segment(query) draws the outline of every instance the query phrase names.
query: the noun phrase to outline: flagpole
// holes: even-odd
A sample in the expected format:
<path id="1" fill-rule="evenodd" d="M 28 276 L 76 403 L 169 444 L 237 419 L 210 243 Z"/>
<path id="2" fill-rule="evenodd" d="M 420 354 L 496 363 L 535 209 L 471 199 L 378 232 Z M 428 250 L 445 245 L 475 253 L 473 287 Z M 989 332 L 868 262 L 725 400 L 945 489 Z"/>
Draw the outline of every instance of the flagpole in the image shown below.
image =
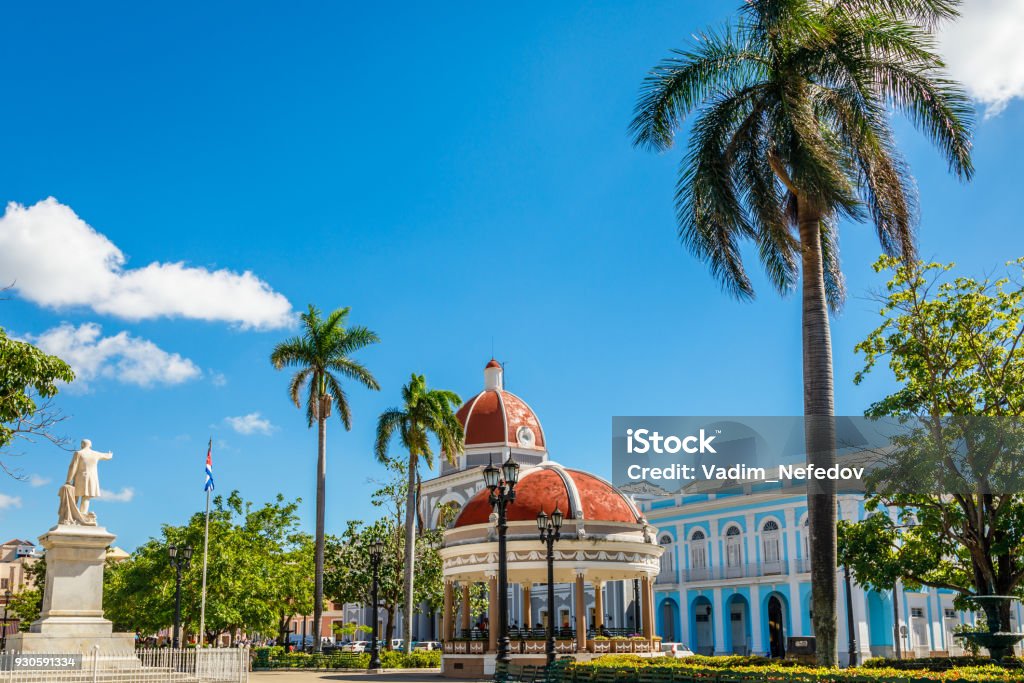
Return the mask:
<path id="1" fill-rule="evenodd" d="M 206 507 L 204 537 L 202 576 L 201 599 L 200 628 L 200 638 L 199 645 L 201 649 L 205 644 L 205 615 L 207 574 L 208 558 L 208 541 L 210 506 L 210 487 L 206 486 Z M 209 447 L 212 449 L 212 439 Z"/>

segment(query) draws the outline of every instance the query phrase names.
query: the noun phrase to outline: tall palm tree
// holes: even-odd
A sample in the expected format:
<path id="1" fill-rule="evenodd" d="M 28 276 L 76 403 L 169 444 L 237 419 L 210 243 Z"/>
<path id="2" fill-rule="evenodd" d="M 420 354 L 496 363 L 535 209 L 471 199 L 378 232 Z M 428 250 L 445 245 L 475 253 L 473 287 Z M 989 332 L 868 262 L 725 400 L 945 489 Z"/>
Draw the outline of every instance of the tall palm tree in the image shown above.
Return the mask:
<path id="1" fill-rule="evenodd" d="M 404 588 L 405 592 L 404 629 L 404 650 L 411 651 L 414 604 L 414 572 L 417 500 L 417 478 L 420 458 L 424 459 L 428 468 L 433 469 L 433 452 L 430 442 L 431 434 L 437 439 L 442 455 L 451 463 L 462 450 L 464 438 L 463 429 L 454 412 L 462 401 L 456 393 L 444 390 L 428 389 L 424 375 L 412 374 L 409 383 L 402 387 L 403 407 L 386 410 L 378 419 L 375 453 L 380 461 L 387 460 L 387 448 L 394 434 L 398 433 L 401 444 L 408 452 L 408 484 L 406 505 L 405 566 Z"/>
<path id="2" fill-rule="evenodd" d="M 325 531 L 326 425 L 334 403 L 346 430 L 351 430 L 351 415 L 347 397 L 341 385 L 341 378 L 353 380 L 370 389 L 379 390 L 379 385 L 369 370 L 350 356 L 359 350 L 380 341 L 375 333 L 362 326 L 344 327 L 351 308 L 336 309 L 323 319 L 318 309 L 310 304 L 307 312 L 301 315 L 302 335 L 285 340 L 275 347 L 269 360 L 277 370 L 287 367 L 298 368 L 289 385 L 289 398 L 300 409 L 305 395 L 307 425 L 311 428 L 315 422 L 318 428 L 318 446 L 316 502 L 315 563 L 313 642 L 315 651 L 321 650 L 321 622 L 323 610 L 323 587 Z"/>
<path id="3" fill-rule="evenodd" d="M 699 109 L 680 171 L 675 194 L 679 237 L 732 295 L 745 300 L 755 295 L 741 258 L 740 242 L 753 242 L 769 280 L 779 292 L 790 292 L 801 281 L 804 406 L 808 457 L 834 457 L 833 390 L 829 312 L 840 308 L 844 295 L 837 231 L 840 216 L 873 222 L 883 251 L 909 260 L 914 254 L 915 194 L 913 180 L 896 146 L 888 109 L 900 110 L 933 141 L 956 176 L 966 181 L 972 174 L 970 131 L 973 110 L 962 90 L 945 76 L 929 28 L 957 14 L 958 0 L 746 0 L 736 24 L 703 34 L 692 49 L 677 51 L 650 72 L 642 88 L 630 130 L 636 146 L 661 151 L 671 148 L 675 132 L 690 113 Z M 836 553 L 834 485 L 808 491 L 813 623 L 821 664 L 836 663 Z"/>

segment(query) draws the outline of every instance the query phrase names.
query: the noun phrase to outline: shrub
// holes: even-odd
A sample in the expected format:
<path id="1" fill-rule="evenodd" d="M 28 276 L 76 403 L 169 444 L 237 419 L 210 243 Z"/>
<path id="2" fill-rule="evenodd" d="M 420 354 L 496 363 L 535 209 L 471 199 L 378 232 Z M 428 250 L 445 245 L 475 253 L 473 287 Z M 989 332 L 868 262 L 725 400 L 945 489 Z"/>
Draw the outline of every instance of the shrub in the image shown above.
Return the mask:
<path id="1" fill-rule="evenodd" d="M 253 665 L 257 668 L 301 668 L 324 669 L 368 669 L 370 657 L 368 652 L 361 653 L 337 652 L 319 654 L 300 652 L 284 653 L 282 647 L 254 648 L 253 653 Z M 415 651 L 407 655 L 401 652 L 383 650 L 380 654 L 382 668 L 393 669 L 436 668 L 440 666 L 440 651 Z"/>
<path id="2" fill-rule="evenodd" d="M 648 658 L 626 655 L 612 655 L 585 662 L 573 662 L 566 665 L 563 681 L 588 681 L 613 679 L 616 683 L 640 683 L 643 670 L 659 670 L 657 680 L 689 683 L 696 681 L 725 681 L 739 683 L 771 681 L 775 683 L 890 683 L 944 681 L 951 683 L 1019 683 L 1023 680 L 1018 673 L 994 665 L 958 667 L 942 671 L 908 671 L 887 667 L 839 669 L 828 669 L 805 666 L 787 660 L 769 660 L 765 658 L 730 656 L 722 657 Z"/>
<path id="3" fill-rule="evenodd" d="M 952 668 L 957 668 L 987 666 L 993 664 L 990 658 L 973 656 L 956 656 L 954 657 L 932 657 L 905 659 L 872 658 L 865 661 L 862 666 L 869 669 L 884 668 L 907 670 L 917 670 L 921 669 L 934 670 L 944 670 Z M 1004 668 L 1013 669 L 1024 669 L 1024 660 L 1014 657 L 1008 657 L 999 664 Z"/>

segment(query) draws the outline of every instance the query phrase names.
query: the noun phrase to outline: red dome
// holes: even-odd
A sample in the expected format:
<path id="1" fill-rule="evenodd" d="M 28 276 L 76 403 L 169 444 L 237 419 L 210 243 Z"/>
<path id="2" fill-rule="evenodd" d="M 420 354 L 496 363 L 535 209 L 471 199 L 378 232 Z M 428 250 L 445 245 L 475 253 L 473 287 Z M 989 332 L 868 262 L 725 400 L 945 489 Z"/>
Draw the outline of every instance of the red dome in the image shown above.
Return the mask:
<path id="1" fill-rule="evenodd" d="M 542 451 L 546 449 L 544 434 L 536 414 L 521 398 L 503 389 L 501 364 L 492 359 L 485 368 L 485 390 L 468 400 L 457 412 L 457 417 L 465 430 L 465 447 L 470 448 L 476 446 L 497 445 Z"/>
<path id="2" fill-rule="evenodd" d="M 556 463 L 548 462 L 523 472 L 516 487 L 516 500 L 507 507 L 507 521 L 534 521 L 541 510 L 550 514 L 557 505 L 567 519 L 631 523 L 639 523 L 641 516 L 631 501 L 620 491 L 606 481 L 583 471 L 566 469 Z M 464 507 L 453 526 L 457 527 L 487 523 L 492 510 L 489 500 L 489 491 L 485 488 L 472 497 Z"/>

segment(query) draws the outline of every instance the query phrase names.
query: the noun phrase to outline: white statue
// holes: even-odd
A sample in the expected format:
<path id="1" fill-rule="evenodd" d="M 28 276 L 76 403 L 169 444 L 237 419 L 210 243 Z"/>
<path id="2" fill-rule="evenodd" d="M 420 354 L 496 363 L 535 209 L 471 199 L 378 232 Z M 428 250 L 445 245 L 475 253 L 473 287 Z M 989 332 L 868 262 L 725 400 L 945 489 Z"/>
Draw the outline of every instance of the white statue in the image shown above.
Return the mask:
<path id="1" fill-rule="evenodd" d="M 105 453 L 94 451 L 90 440 L 83 439 L 79 450 L 74 453 L 68 472 L 66 482 L 59 492 L 60 503 L 58 514 L 58 524 L 96 525 L 95 514 L 88 511 L 90 499 L 100 496 L 97 464 L 101 460 L 110 460 L 113 452 Z"/>

